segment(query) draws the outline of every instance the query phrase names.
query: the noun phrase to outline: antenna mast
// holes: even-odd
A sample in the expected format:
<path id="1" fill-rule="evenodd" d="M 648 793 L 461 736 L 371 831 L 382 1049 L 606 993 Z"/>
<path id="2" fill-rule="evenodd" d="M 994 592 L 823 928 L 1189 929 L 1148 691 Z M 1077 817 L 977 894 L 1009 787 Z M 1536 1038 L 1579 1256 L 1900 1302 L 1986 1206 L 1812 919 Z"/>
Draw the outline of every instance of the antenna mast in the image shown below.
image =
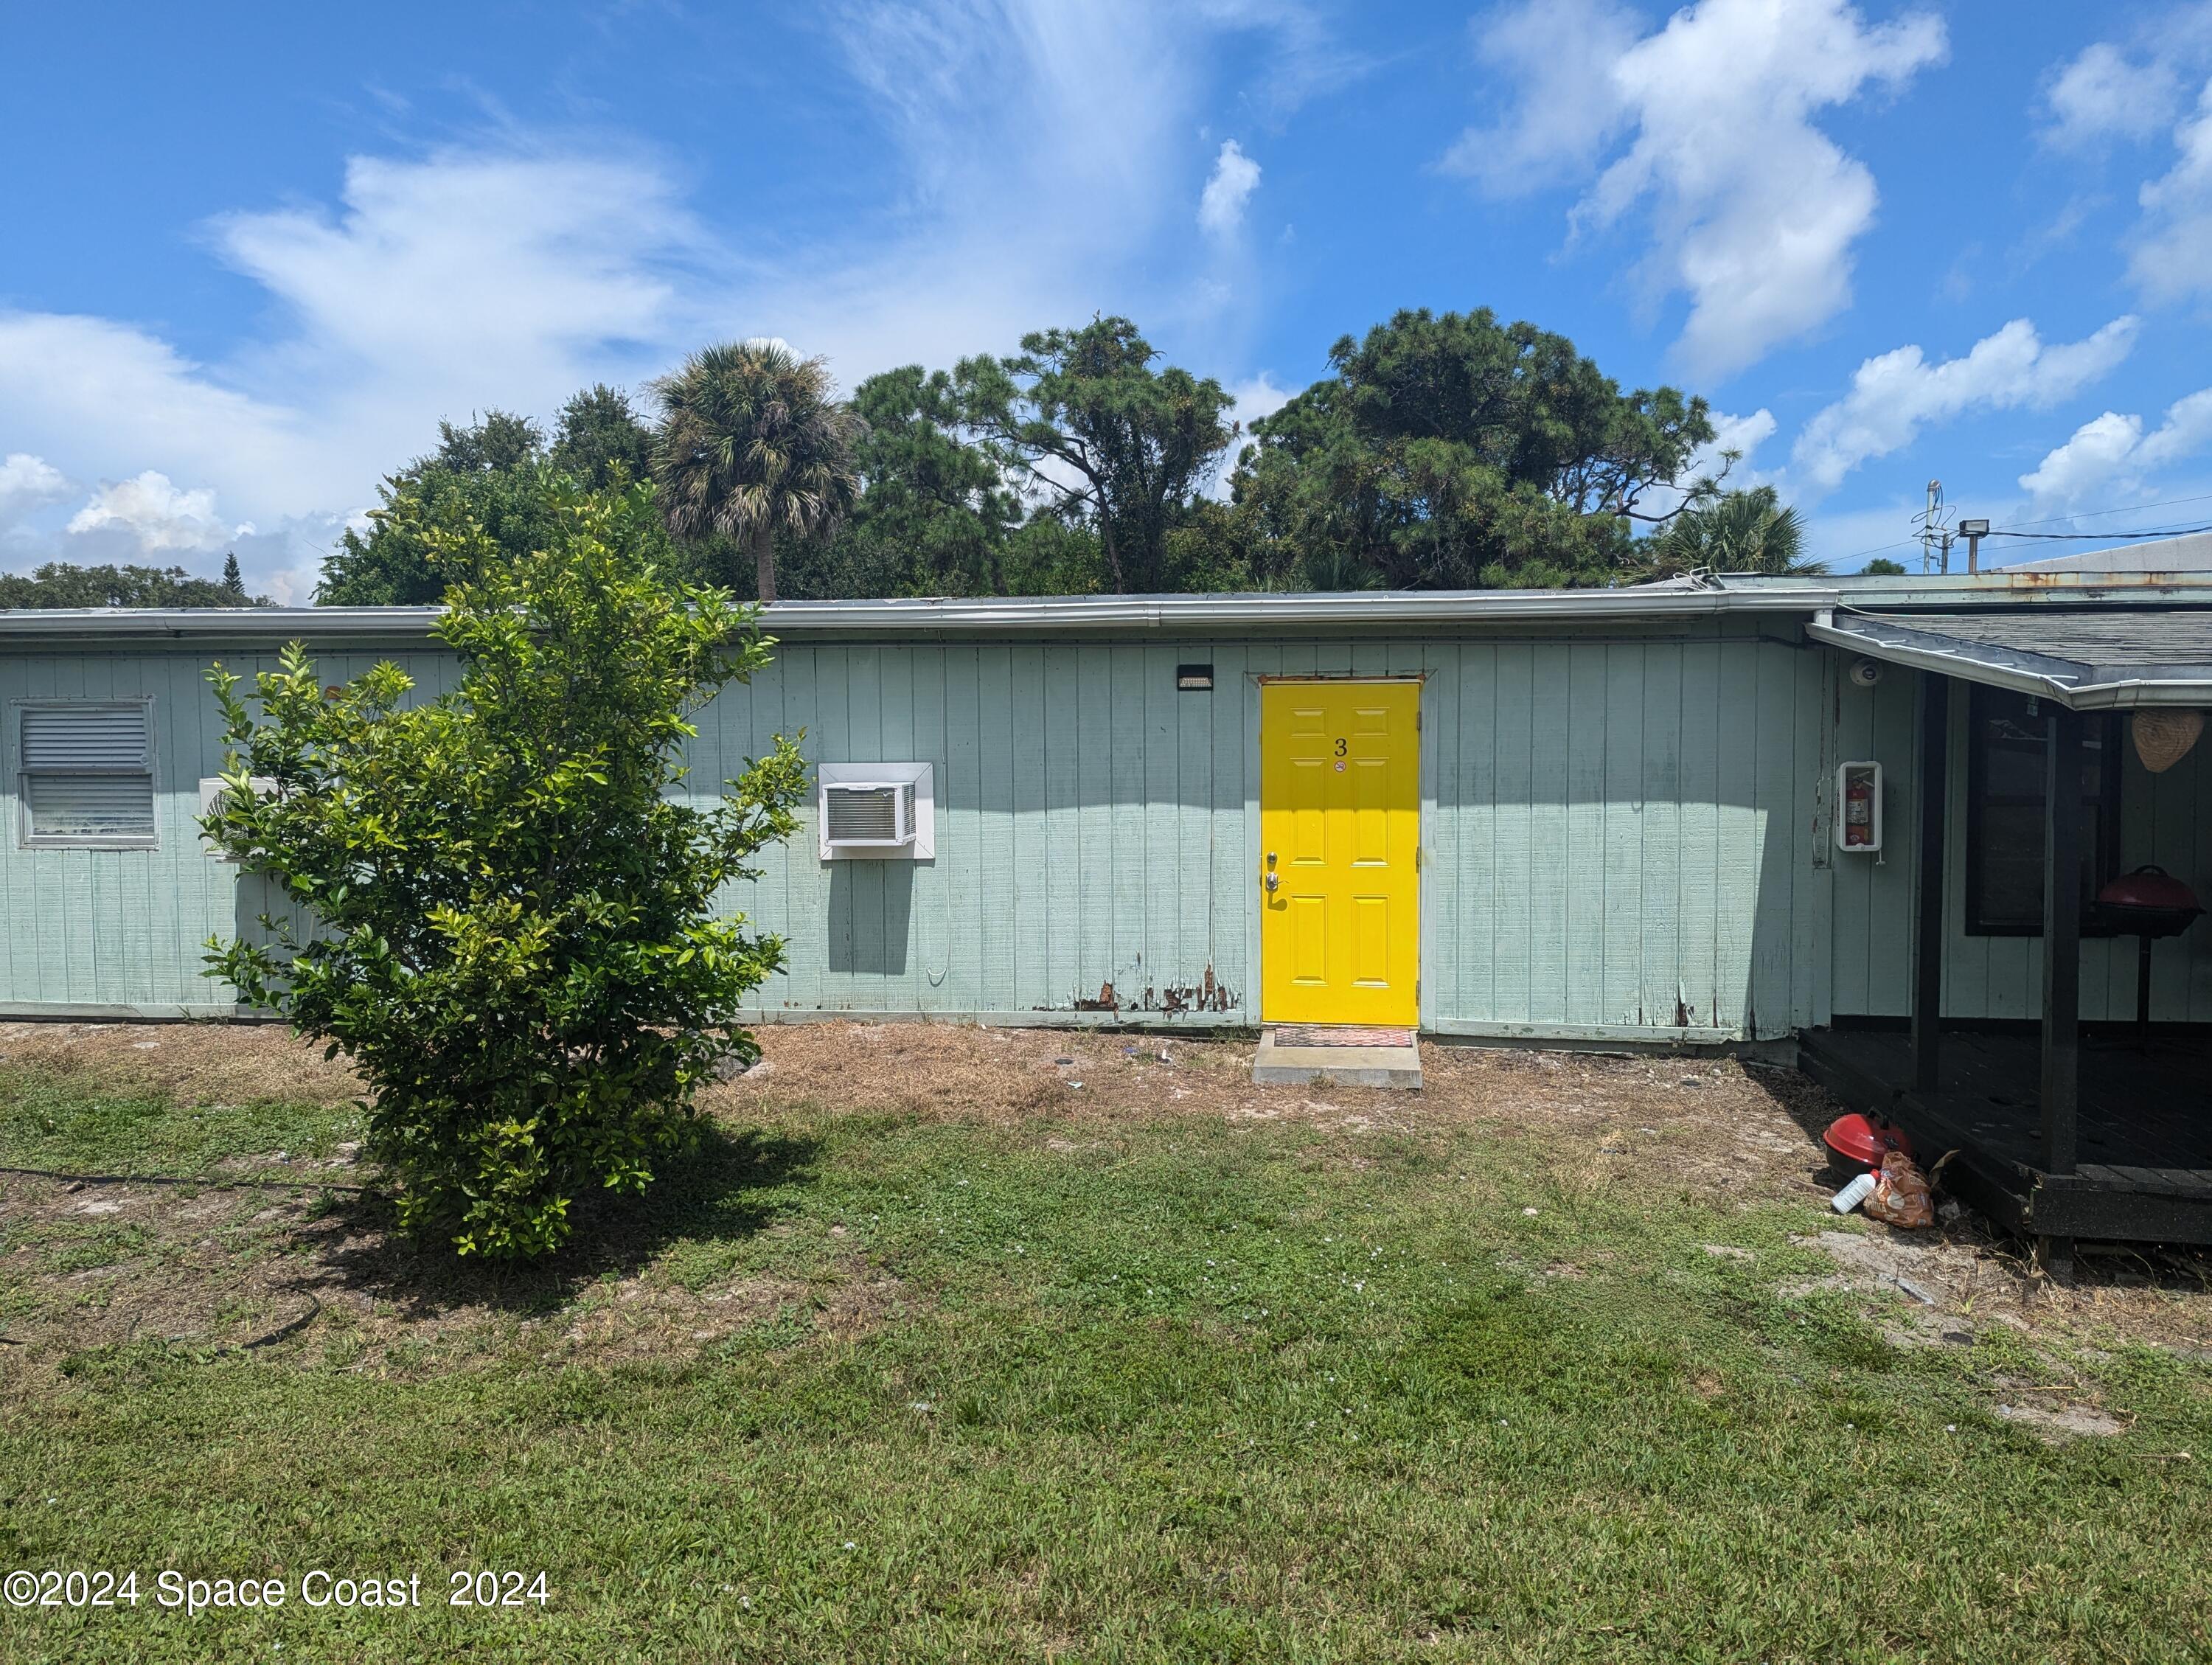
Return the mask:
<path id="1" fill-rule="evenodd" d="M 1949 552 L 1955 535 L 1949 523 L 1951 511 L 1944 503 L 1942 481 L 1932 479 L 1927 484 L 1927 501 L 1925 509 L 1913 519 L 1918 529 L 1917 538 L 1923 548 L 1922 574 L 1929 573 L 1932 562 L 1940 560 L 1940 572 L 1948 574 Z"/>

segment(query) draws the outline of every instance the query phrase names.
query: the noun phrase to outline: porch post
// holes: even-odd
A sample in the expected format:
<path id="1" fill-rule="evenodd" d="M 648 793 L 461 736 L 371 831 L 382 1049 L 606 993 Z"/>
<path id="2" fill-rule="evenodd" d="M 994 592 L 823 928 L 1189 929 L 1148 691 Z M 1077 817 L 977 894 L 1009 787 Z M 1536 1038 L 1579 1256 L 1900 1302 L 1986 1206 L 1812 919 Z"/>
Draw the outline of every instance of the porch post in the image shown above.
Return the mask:
<path id="1" fill-rule="evenodd" d="M 1935 1094 L 1940 1085 L 1940 1040 L 1944 923 L 1945 821 L 1948 793 L 1948 743 L 1950 680 L 1936 672 L 1923 671 L 1917 679 L 1920 751 L 1917 798 L 1917 887 L 1911 1031 L 1915 1090 L 1924 1096 Z"/>
<path id="2" fill-rule="evenodd" d="M 2076 1115 L 2078 1105 L 2081 832 L 2082 718 L 2054 701 L 2049 702 L 2045 797 L 2042 1042 L 2040 1091 L 2043 1170 L 2054 1174 L 2072 1173 L 2076 1166 Z"/>

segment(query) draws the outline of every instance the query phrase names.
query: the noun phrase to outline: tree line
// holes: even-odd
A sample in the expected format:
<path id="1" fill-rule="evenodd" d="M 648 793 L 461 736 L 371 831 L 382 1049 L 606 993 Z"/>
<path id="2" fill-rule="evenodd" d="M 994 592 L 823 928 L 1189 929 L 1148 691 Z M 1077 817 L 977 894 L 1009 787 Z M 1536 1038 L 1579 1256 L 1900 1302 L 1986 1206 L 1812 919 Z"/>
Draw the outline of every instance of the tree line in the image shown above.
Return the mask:
<path id="1" fill-rule="evenodd" d="M 1564 337 L 1490 313 L 1415 310 L 1334 345 L 1327 376 L 1245 429 L 1221 383 L 1165 362 L 1131 321 L 1115 317 L 1024 336 L 1016 354 L 884 371 L 840 398 L 823 362 L 767 340 L 710 346 L 647 388 L 645 408 L 603 384 L 578 392 L 547 428 L 503 410 L 441 428 L 439 447 L 385 480 L 368 532 L 347 532 L 326 563 L 319 598 L 331 604 L 430 603 L 456 578 L 428 557 L 434 528 L 471 520 L 514 555 L 541 536 L 554 482 L 563 477 L 591 488 L 652 480 L 664 513 L 668 572 L 756 598 L 1609 586 L 1694 569 L 1804 571 L 1796 516 L 1768 486 L 1744 491 L 1691 471 L 1716 435 L 1706 402 L 1668 386 L 1625 392 Z"/>
<path id="2" fill-rule="evenodd" d="M 1166 362 L 1129 319 L 1109 317 L 1025 335 L 1012 355 L 975 355 L 943 369 L 912 364 L 870 377 L 842 398 L 823 362 L 763 339 L 709 346 L 644 390 L 641 400 L 602 384 L 578 392 L 547 425 L 501 409 L 441 425 L 437 447 L 383 479 L 366 529 L 346 529 L 324 563 L 317 594 L 325 605 L 428 605 L 471 576 L 434 556 L 434 532 L 474 525 L 505 559 L 527 555 L 547 533 L 559 480 L 600 491 L 651 483 L 665 520 L 662 571 L 751 598 L 1616 586 L 1693 570 L 1807 572 L 1797 517 L 1770 486 L 1729 489 L 1727 465 L 1699 471 L 1716 434 L 1707 401 L 1668 386 L 1626 392 L 1563 336 L 1492 314 L 1418 309 L 1335 342 L 1324 377 L 1247 428 L 1221 383 Z M 45 567 L 33 578 L 0 578 L 0 600 L 11 606 L 245 605 L 233 556 L 222 586 L 173 569 Z"/>

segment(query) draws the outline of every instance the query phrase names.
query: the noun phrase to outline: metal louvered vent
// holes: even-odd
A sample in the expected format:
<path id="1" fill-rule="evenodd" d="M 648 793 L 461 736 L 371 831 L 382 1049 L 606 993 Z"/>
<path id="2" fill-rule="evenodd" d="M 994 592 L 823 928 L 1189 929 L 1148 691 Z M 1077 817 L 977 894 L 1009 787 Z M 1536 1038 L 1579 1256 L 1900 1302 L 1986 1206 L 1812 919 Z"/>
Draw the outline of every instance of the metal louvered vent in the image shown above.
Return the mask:
<path id="1" fill-rule="evenodd" d="M 895 846 L 908 843 L 913 836 L 913 787 L 907 783 L 836 783 L 824 786 L 826 840 L 832 845 Z"/>
<path id="2" fill-rule="evenodd" d="M 148 847 L 158 843 L 148 701 L 27 703 L 19 707 L 17 747 L 21 842 L 28 846 Z"/>
<path id="3" fill-rule="evenodd" d="M 147 764 L 147 710 L 143 702 L 125 704 L 91 704 L 64 706 L 27 706 L 22 708 L 22 768 L 27 771 L 143 770 Z"/>

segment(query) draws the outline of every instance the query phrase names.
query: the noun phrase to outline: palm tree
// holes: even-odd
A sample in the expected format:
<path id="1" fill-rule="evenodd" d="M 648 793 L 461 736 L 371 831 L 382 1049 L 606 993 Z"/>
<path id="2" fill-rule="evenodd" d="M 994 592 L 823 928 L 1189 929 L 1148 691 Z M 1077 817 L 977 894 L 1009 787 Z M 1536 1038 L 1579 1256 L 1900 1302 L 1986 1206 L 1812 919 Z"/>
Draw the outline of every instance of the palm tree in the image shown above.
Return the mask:
<path id="1" fill-rule="evenodd" d="M 1747 490 L 1729 491 L 1683 510 L 1647 546 L 1653 566 L 1659 571 L 1678 573 L 1702 568 L 1721 572 L 1811 575 L 1826 573 L 1826 563 L 1802 557 L 1802 525 L 1794 507 L 1779 504 L 1774 487 L 1761 486 Z"/>
<path id="2" fill-rule="evenodd" d="M 800 359 L 781 341 L 753 340 L 708 346 L 651 386 L 662 410 L 653 447 L 653 472 L 661 486 L 665 515 L 672 534 L 685 540 L 719 532 L 750 545 L 762 602 L 776 599 L 774 542 L 779 531 L 809 538 L 829 535 L 848 513 L 860 489 L 852 449 L 865 428 L 849 404 L 837 399 L 823 358 Z"/>

